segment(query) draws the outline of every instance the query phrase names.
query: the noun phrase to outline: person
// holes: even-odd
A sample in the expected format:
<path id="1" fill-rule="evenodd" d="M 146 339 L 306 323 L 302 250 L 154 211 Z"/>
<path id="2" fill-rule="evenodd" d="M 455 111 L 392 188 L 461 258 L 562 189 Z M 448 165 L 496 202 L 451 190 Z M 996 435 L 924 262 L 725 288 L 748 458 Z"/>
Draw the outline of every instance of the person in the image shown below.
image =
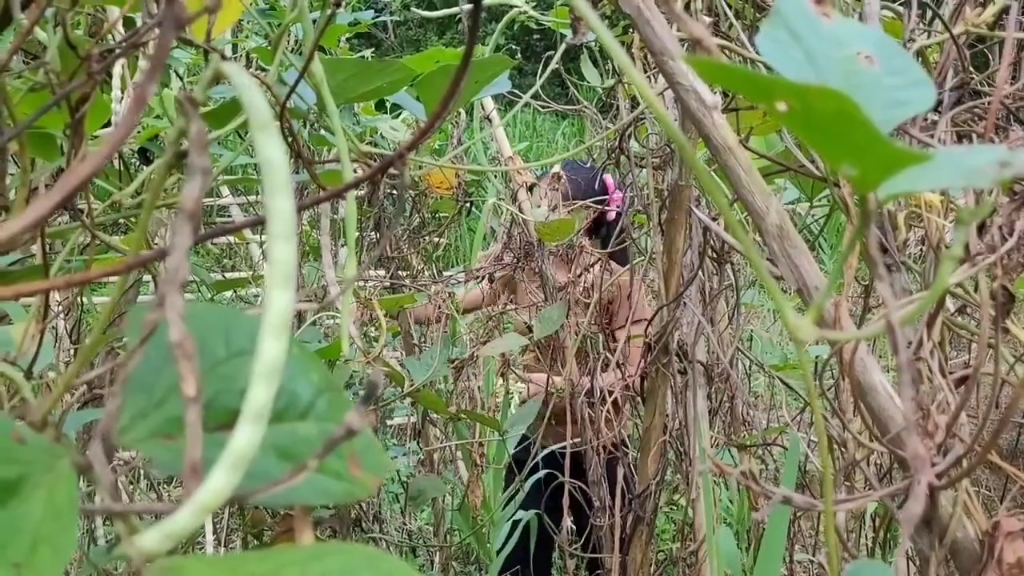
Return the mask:
<path id="1" fill-rule="evenodd" d="M 505 555 L 498 576 L 551 576 L 562 521 L 571 518 L 585 558 L 582 563 L 589 575 L 606 574 L 604 557 L 625 556 L 626 513 L 633 484 L 632 469 L 624 452 L 625 404 L 629 395 L 638 392 L 644 357 L 644 342 L 652 314 L 640 276 L 632 273 L 626 235 L 625 192 L 617 187 L 613 178 L 591 163 L 569 160 L 539 177 L 531 192 L 531 205 L 547 210 L 548 218 L 577 218 L 583 231 L 574 240 L 544 250 L 539 257 L 535 242 L 518 242 L 509 234 L 480 260 L 480 284 L 452 302 L 454 310 L 463 314 L 504 307 L 510 309 L 516 330 L 529 335 L 540 311 L 552 305 L 551 298 L 566 301 L 565 340 L 553 335 L 535 340 L 522 354 L 520 378 L 525 382 L 520 400 L 543 397 L 539 414 L 512 452 L 505 473 L 506 494 L 522 483 L 525 488 L 505 540 L 496 552 Z M 606 503 L 611 527 L 604 537 L 595 520 L 595 478 L 608 488 Z M 404 311 L 413 323 L 423 323 L 439 317 L 443 307 L 428 303 Z M 534 525 L 530 516 L 540 516 Z"/>

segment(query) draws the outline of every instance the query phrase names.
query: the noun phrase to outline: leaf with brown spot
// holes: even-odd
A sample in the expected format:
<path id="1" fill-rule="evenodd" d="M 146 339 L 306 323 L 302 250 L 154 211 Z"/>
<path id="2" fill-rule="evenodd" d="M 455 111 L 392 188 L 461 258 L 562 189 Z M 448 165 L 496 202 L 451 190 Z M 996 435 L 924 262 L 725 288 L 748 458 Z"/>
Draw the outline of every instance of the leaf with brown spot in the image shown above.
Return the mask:
<path id="1" fill-rule="evenodd" d="M 880 131 L 888 133 L 911 117 L 927 112 L 936 101 L 937 93 L 933 80 L 911 54 L 883 30 L 835 12 L 826 3 L 801 0 L 777 0 L 762 23 L 755 40 L 758 51 L 779 74 L 792 81 L 833 88 L 849 96 L 875 124 Z"/>

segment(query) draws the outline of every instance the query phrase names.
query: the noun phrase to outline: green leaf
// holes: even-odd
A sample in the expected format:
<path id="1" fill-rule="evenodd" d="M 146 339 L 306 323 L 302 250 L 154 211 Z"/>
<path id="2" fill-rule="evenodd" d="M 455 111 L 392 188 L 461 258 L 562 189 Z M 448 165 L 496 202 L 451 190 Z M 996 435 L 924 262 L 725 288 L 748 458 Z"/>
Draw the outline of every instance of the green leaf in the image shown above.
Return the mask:
<path id="1" fill-rule="evenodd" d="M 544 308 L 538 315 L 534 323 L 533 330 L 533 335 L 535 339 L 539 340 L 555 333 L 564 323 L 567 317 L 568 305 L 565 300 L 560 300 L 553 304 Z"/>
<path id="2" fill-rule="evenodd" d="M 743 567 L 743 556 L 739 549 L 735 536 L 730 528 L 726 526 L 719 526 L 716 530 L 716 534 L 718 553 L 726 573 L 736 576 L 744 576 Z"/>
<path id="3" fill-rule="evenodd" d="M 891 566 L 877 559 L 860 558 L 848 564 L 843 572 L 843 576 L 892 576 L 894 572 Z"/>
<path id="4" fill-rule="evenodd" d="M 425 474 L 412 478 L 409 482 L 406 493 L 406 506 L 408 510 L 418 510 L 427 504 L 432 500 L 442 497 L 447 493 L 448 488 L 443 479 L 438 476 L 431 474 Z"/>
<path id="5" fill-rule="evenodd" d="M 564 4 L 553 9 L 549 14 L 550 20 L 547 21 L 547 25 L 554 30 L 559 32 L 570 38 L 572 34 L 570 21 L 571 17 L 569 7 Z"/>
<path id="6" fill-rule="evenodd" d="M 882 30 L 889 36 L 898 42 L 902 42 L 904 31 L 904 24 L 902 19 L 890 13 L 885 13 L 881 19 Z"/>
<path id="7" fill-rule="evenodd" d="M 560 244 L 572 238 L 577 232 L 579 223 L 577 219 L 573 217 L 564 217 L 548 220 L 535 222 L 535 230 L 539 239 L 546 244 L 551 245 L 555 245 Z"/>
<path id="8" fill-rule="evenodd" d="M 14 422 L 5 413 L 0 413 L 0 502 L 0 525 L 8 527 L 0 541 L 0 574 L 61 575 L 75 552 L 78 538 L 78 480 L 69 455 L 64 449 L 40 436 L 23 424 Z"/>
<path id="9" fill-rule="evenodd" d="M 777 576 L 781 574 L 789 541 L 788 537 L 791 517 L 793 511 L 791 507 L 783 504 L 776 504 L 775 508 L 770 512 L 755 563 L 753 576 Z M 802 447 L 799 438 L 794 432 L 790 431 L 789 438 L 789 445 L 780 482 L 780 487 L 790 491 L 795 490 L 800 464 Z"/>
<path id="10" fill-rule="evenodd" d="M 391 102 L 413 115 L 413 117 L 422 122 L 427 120 L 427 115 L 423 105 L 406 90 L 402 90 L 388 97 Z"/>
<path id="11" fill-rule="evenodd" d="M 14 123 L 20 123 L 25 121 L 53 99 L 53 95 L 48 91 L 26 91 L 15 88 L 12 92 L 14 104 Z M 91 98 L 86 113 L 85 129 L 89 135 L 99 130 L 111 117 L 112 111 L 109 96 L 101 93 Z M 48 110 L 31 126 L 35 130 L 43 130 L 58 134 L 62 134 L 71 121 L 67 106 L 59 105 Z"/>
<path id="12" fill-rule="evenodd" d="M 281 72 L 278 82 L 278 94 L 281 100 L 290 91 L 293 85 L 296 87 L 287 105 L 292 106 L 304 111 L 316 105 L 318 101 L 317 93 L 309 83 L 305 77 L 299 78 L 299 72 L 294 68 L 289 67 Z"/>
<path id="13" fill-rule="evenodd" d="M 604 84 L 600 73 L 591 60 L 587 51 L 584 51 L 581 55 L 580 61 L 581 71 L 584 77 L 589 84 L 600 87 Z"/>
<path id="14" fill-rule="evenodd" d="M 503 54 L 493 54 L 485 57 L 474 59 L 463 83 L 453 109 L 457 110 L 473 100 L 482 91 L 495 80 L 514 65 L 515 61 Z M 427 115 L 432 115 L 440 104 L 441 100 L 455 76 L 458 64 L 445 64 L 426 73 L 415 82 L 414 87 L 419 100 L 423 104 Z"/>
<path id="15" fill-rule="evenodd" d="M 429 206 L 429 210 L 434 213 L 446 215 L 454 214 L 458 211 L 459 205 L 457 201 L 451 198 L 444 197 L 432 201 Z"/>
<path id="16" fill-rule="evenodd" d="M 826 344 L 818 344 L 818 345 L 807 346 L 807 351 L 810 356 L 815 359 L 822 359 L 827 357 L 831 352 L 831 347 Z"/>
<path id="17" fill-rule="evenodd" d="M 406 384 L 406 375 L 402 371 L 400 367 L 392 361 L 382 356 L 376 356 L 371 362 L 374 366 L 383 370 L 392 384 L 399 388 L 404 388 Z"/>
<path id="18" fill-rule="evenodd" d="M 518 439 L 530 426 L 535 420 L 542 406 L 543 398 L 539 396 L 535 396 L 522 405 L 506 420 L 502 431 L 506 434 L 507 440 L 509 445 L 514 447 L 518 443 Z"/>
<path id="19" fill-rule="evenodd" d="M 781 127 L 780 123 L 761 108 L 749 108 L 727 114 L 727 119 L 735 132 L 742 138 L 748 136 L 758 137 L 776 133 Z M 778 166 L 769 161 L 754 157 L 755 162 L 764 162 L 764 168 L 773 172 L 777 171 Z M 754 146 L 753 137 L 750 145 Z"/>
<path id="20" fill-rule="evenodd" d="M 509 332 L 489 342 L 480 349 L 479 353 L 480 357 L 497 356 L 514 352 L 528 345 L 529 341 L 521 335 L 515 332 Z"/>
<path id="21" fill-rule="evenodd" d="M 458 64 L 462 57 L 463 49 L 435 46 L 421 52 L 404 57 L 401 61 L 419 74 L 424 74 L 445 65 L 454 64 Z"/>
<path id="22" fill-rule="evenodd" d="M 237 491 L 247 492 L 280 480 L 315 455 L 354 404 L 321 360 L 303 344 L 293 338 L 285 365 L 284 382 L 275 401 L 265 439 Z M 232 307 L 194 302 L 186 305 L 185 322 L 196 343 L 203 390 L 204 470 L 209 470 L 223 449 L 238 414 L 248 382 L 259 326 L 259 318 Z M 119 433 L 120 441 L 151 459 L 156 469 L 165 474 L 181 474 L 184 449 L 183 424 L 184 408 L 179 390 L 177 367 L 168 343 L 166 326 L 161 324 L 142 352 L 138 364 L 128 378 Z M 365 430 L 326 457 L 317 470 L 295 486 L 256 499 L 258 505 L 277 507 L 301 505 L 312 506 L 352 503 L 372 495 L 392 469 L 389 457 L 371 432 Z M 147 311 L 140 307 L 133 311 L 129 328 L 129 343 L 138 343 L 141 318 Z"/>
<path id="23" fill-rule="evenodd" d="M 402 361 L 415 385 L 421 385 L 448 375 L 449 371 L 449 360 L 451 352 L 451 343 L 445 336 L 442 340 L 416 357 L 407 357 Z"/>
<path id="24" fill-rule="evenodd" d="M 307 546 L 282 546 L 217 556 L 187 555 L 165 558 L 157 561 L 147 568 L 146 573 L 151 576 L 222 576 L 226 574 L 243 574 L 247 576 L 280 576 L 286 574 L 300 574 L 304 576 L 337 576 L 340 565 L 347 576 L 418 576 L 417 572 L 405 562 L 385 552 L 363 544 L 335 542 L 322 542 Z"/>
<path id="25" fill-rule="evenodd" d="M 62 157 L 62 151 L 57 136 L 52 132 L 37 130 L 30 130 L 25 133 L 27 145 L 29 152 L 32 156 L 49 163 L 56 163 L 60 161 Z"/>
<path id="26" fill-rule="evenodd" d="M 33 323 L 24 308 L 15 302 L 0 303 L 0 308 L 10 315 L 11 324 L 0 325 L 0 358 L 21 366 L 27 366 L 28 362 L 35 356 L 38 347 L 38 354 L 33 368 L 38 372 L 49 366 L 53 362 L 55 353 L 55 346 L 53 334 L 48 330 L 43 332 L 41 344 L 38 339 L 38 334 L 33 335 L 36 331 L 31 328 Z M 29 342 L 23 342 L 27 332 L 33 339 Z"/>
<path id="27" fill-rule="evenodd" d="M 343 58 L 320 58 L 327 78 L 328 87 L 337 105 L 351 104 L 375 100 L 390 96 L 408 86 L 418 73 L 400 60 L 378 59 L 369 60 L 361 58 L 347 57 Z"/>
<path id="28" fill-rule="evenodd" d="M 755 42 L 761 56 L 780 74 L 793 82 L 829 87 L 848 95 L 883 133 L 889 133 L 905 120 L 928 111 L 938 96 L 933 80 L 911 54 L 880 28 L 869 26 L 829 8 L 821 8 L 804 0 L 777 0 L 761 24 Z"/>
<path id="29" fill-rule="evenodd" d="M 1024 175 L 1024 149 L 1012 150 L 1003 145 L 989 144 L 976 144 L 938 148 L 930 151 L 931 157 L 926 162 L 909 167 L 885 181 L 878 189 L 877 194 L 882 201 L 888 201 L 905 195 L 927 191 L 948 191 L 958 193 L 968 189 L 998 187 Z"/>
<path id="30" fill-rule="evenodd" d="M 237 97 L 232 96 L 220 102 L 217 105 L 207 109 L 200 113 L 209 130 L 219 130 L 227 126 L 233 120 L 242 115 L 242 104 Z"/>
<path id="31" fill-rule="evenodd" d="M 421 388 L 410 393 L 409 397 L 417 404 L 429 411 L 442 416 L 448 416 L 452 415 L 451 410 L 447 403 L 438 395 L 434 392 L 425 388 Z"/>
<path id="32" fill-rule="evenodd" d="M 477 100 L 498 95 L 503 94 L 509 91 L 513 88 L 510 77 L 509 71 L 505 71 L 499 76 L 474 96 L 473 100 Z"/>
<path id="33" fill-rule="evenodd" d="M 929 158 L 927 153 L 903 146 L 882 133 L 849 96 L 832 88 L 796 83 L 783 78 L 759 73 L 740 66 L 693 56 L 687 60 L 705 81 L 736 93 L 761 106 L 790 130 L 804 143 L 811 147 L 834 169 L 849 180 L 859 192 L 873 192 L 885 181 L 911 166 L 925 162 Z M 841 125 L 843 133 L 838 137 L 837 130 Z"/>
<path id="34" fill-rule="evenodd" d="M 66 416 L 62 428 L 63 432 L 73 441 L 78 431 L 88 423 L 98 420 L 102 417 L 104 410 L 101 408 L 87 408 L 74 411 Z"/>
<path id="35" fill-rule="evenodd" d="M 409 292 L 411 293 L 405 293 L 386 295 L 378 298 L 377 303 L 385 313 L 395 313 L 401 310 L 417 305 L 420 300 L 420 293 Z"/>
<path id="36" fill-rule="evenodd" d="M 460 410 L 458 415 L 467 420 L 481 425 L 493 431 L 501 433 L 502 429 L 501 424 L 493 417 L 479 412 L 466 410 Z"/>

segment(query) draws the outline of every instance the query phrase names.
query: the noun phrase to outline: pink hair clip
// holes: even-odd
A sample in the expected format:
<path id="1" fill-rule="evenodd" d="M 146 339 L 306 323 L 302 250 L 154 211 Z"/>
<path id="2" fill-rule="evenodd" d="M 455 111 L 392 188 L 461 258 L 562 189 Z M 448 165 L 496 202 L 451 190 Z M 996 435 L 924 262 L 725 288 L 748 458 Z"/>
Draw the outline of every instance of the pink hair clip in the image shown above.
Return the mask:
<path id="1" fill-rule="evenodd" d="M 623 191 L 617 188 L 611 175 L 606 173 L 602 177 L 608 193 L 607 202 L 607 220 L 612 221 L 624 203 L 624 196 Z"/>

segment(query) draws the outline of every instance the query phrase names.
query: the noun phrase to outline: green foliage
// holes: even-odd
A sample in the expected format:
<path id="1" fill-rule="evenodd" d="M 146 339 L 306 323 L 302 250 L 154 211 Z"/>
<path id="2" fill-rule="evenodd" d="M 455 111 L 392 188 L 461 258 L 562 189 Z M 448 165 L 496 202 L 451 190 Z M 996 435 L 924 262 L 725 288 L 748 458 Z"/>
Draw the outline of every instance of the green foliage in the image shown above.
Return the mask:
<path id="1" fill-rule="evenodd" d="M 704 80 L 740 94 L 745 98 L 763 107 L 803 142 L 817 151 L 827 163 L 851 181 L 858 190 L 873 190 L 904 169 L 927 160 L 926 153 L 905 147 L 881 133 L 848 95 L 829 87 L 798 83 L 781 77 L 762 74 L 748 69 L 703 58 L 695 57 L 687 60 Z M 834 127 L 843 125 L 843 138 L 836 138 Z"/>
<path id="2" fill-rule="evenodd" d="M 720 556 L 725 573 L 735 576 L 743 576 L 743 557 L 738 546 L 735 535 L 731 529 L 725 526 L 721 526 L 716 530 L 717 546 L 717 550 Z"/>
<path id="3" fill-rule="evenodd" d="M 377 299 L 377 303 L 385 313 L 396 313 L 401 310 L 412 307 L 418 304 L 423 300 L 420 293 L 401 293 L 397 294 L 385 295 Z"/>
<path id="4" fill-rule="evenodd" d="M 535 230 L 538 238 L 547 245 L 557 245 L 565 242 L 572 238 L 578 231 L 580 222 L 576 217 L 564 217 L 539 221 L 535 223 Z"/>
<path id="5" fill-rule="evenodd" d="M 335 576 L 341 570 L 348 576 L 417 576 L 417 572 L 406 563 L 382 551 L 363 544 L 334 542 L 330 543 L 318 543 L 308 546 L 280 546 L 268 549 L 214 556 L 196 555 L 171 557 L 156 561 L 145 572 L 154 576 L 221 576 L 227 574 L 244 574 L 248 576 L 279 576 L 283 574 L 301 574 L 305 576 Z"/>
<path id="6" fill-rule="evenodd" d="M 449 364 L 449 358 L 451 354 L 451 341 L 447 338 L 442 338 L 434 345 L 415 357 L 407 357 L 403 359 L 403 363 L 413 381 L 417 385 L 425 384 L 448 375 L 450 371 Z"/>
<path id="7" fill-rule="evenodd" d="M 930 108 L 936 96 L 932 81 L 911 56 L 883 32 L 831 11 L 824 15 L 801 0 L 781 0 L 775 3 L 757 42 L 767 62 L 783 76 L 774 76 L 698 57 L 688 59 L 701 78 L 740 95 L 763 108 L 818 153 L 839 175 L 848 179 L 861 194 L 874 193 L 885 202 L 910 194 L 934 190 L 961 192 L 966 189 L 994 187 L 1024 175 L 1024 153 L 996 145 L 947 147 L 928 151 L 914 150 L 890 138 L 887 133 L 900 123 Z M 842 138 L 835 135 L 838 127 L 842 125 Z"/>
<path id="8" fill-rule="evenodd" d="M 894 572 L 891 566 L 879 560 L 874 559 L 860 558 L 847 565 L 843 572 L 844 576 L 892 576 Z"/>
<path id="9" fill-rule="evenodd" d="M 759 52 L 780 75 L 796 83 L 829 87 L 849 96 L 883 133 L 890 132 L 906 119 L 927 112 L 936 100 L 937 94 L 933 81 L 910 53 L 882 30 L 837 13 L 830 7 L 820 7 L 807 2 L 780 2 L 761 23 L 755 42 Z"/>
<path id="10" fill-rule="evenodd" d="M 354 58 L 321 58 L 331 94 L 337 104 L 341 105 L 358 103 L 386 97 L 408 86 L 416 77 L 418 73 L 400 60 Z"/>
<path id="11" fill-rule="evenodd" d="M 292 343 L 285 368 L 284 384 L 279 392 L 262 447 L 239 487 L 241 493 L 261 488 L 283 478 L 311 458 L 335 430 L 353 404 L 318 357 L 297 340 Z M 208 470 L 220 454 L 240 410 L 248 382 L 260 319 L 235 308 L 208 303 L 191 303 L 186 306 L 186 323 L 196 342 L 203 389 L 203 469 Z M 147 343 L 126 385 L 122 417 L 118 431 L 121 442 L 150 458 L 158 469 L 167 474 L 181 474 L 184 450 L 183 405 L 178 384 L 178 374 L 164 324 L 160 326 Z M 364 431 L 332 452 L 315 471 L 294 486 L 257 498 L 256 503 L 272 507 L 341 504 L 353 502 L 372 495 L 393 466 L 389 458 L 371 432 Z M 134 314 L 130 341 L 138 342 L 138 330 L 142 314 Z"/>
<path id="12" fill-rule="evenodd" d="M 513 353 L 528 345 L 529 341 L 523 336 L 515 332 L 508 332 L 484 345 L 479 352 L 480 357 L 496 356 Z"/>
<path id="13" fill-rule="evenodd" d="M 565 300 L 560 300 L 546 307 L 538 314 L 533 327 L 533 337 L 538 340 L 546 337 L 558 331 L 567 319 L 568 307 L 568 302 Z"/>
<path id="14" fill-rule="evenodd" d="M 450 407 L 437 393 L 427 388 L 421 388 L 408 393 L 410 399 L 423 408 L 429 411 L 442 416 L 451 416 L 452 414 Z"/>
<path id="15" fill-rule="evenodd" d="M 793 512 L 792 507 L 785 505 L 777 505 L 769 515 L 758 553 L 753 572 L 753 576 L 774 576 L 783 572 L 785 554 L 789 546 L 789 532 L 791 519 Z M 789 436 L 789 444 L 780 481 L 780 489 L 795 491 L 802 453 L 802 446 L 799 438 L 794 432 L 790 431 Z"/>
<path id="16" fill-rule="evenodd" d="M 54 359 L 54 342 L 52 334 L 47 330 L 43 333 L 41 342 L 36 345 L 36 340 L 25 342 L 25 336 L 32 333 L 31 327 L 33 323 L 28 311 L 22 306 L 15 302 L 0 303 L 0 309 L 10 317 L 11 323 L 0 326 L 0 359 L 5 360 L 20 366 L 26 366 L 39 349 L 34 365 L 37 370 L 48 367 Z"/>
<path id="17" fill-rule="evenodd" d="M 961 190 L 972 188 L 995 188 L 1024 175 L 1024 154 L 1019 150 L 1012 150 L 1002 145 L 986 144 L 941 147 L 931 151 L 928 160 L 905 169 L 887 180 L 877 191 L 882 199 L 894 198 L 913 192 L 944 189 Z"/>
<path id="18" fill-rule="evenodd" d="M 410 510 L 417 510 L 427 505 L 430 501 L 444 496 L 449 489 L 443 479 L 436 475 L 432 474 L 424 474 L 412 478 L 409 482 L 406 495 L 406 507 Z"/>
<path id="19" fill-rule="evenodd" d="M 0 413 L 0 512 L 0 525 L 8 527 L 0 541 L 0 574 L 36 574 L 40 575 L 61 574 L 73 555 L 77 544 L 78 516 L 78 481 L 69 453 L 31 430 L 24 424 L 16 423 L 5 414 Z"/>
<path id="20" fill-rule="evenodd" d="M 478 97 L 489 86 L 512 67 L 515 61 L 501 53 L 480 58 L 474 59 L 467 74 L 455 104 L 456 110 Z M 428 115 L 433 114 L 441 102 L 441 99 L 455 77 L 458 64 L 448 63 L 440 66 L 424 74 L 414 83 L 414 88 Z M 489 95 L 498 93 L 491 91 Z"/>
<path id="21" fill-rule="evenodd" d="M 371 0 L 362 2 L 363 6 L 389 19 L 387 29 L 382 26 L 356 35 L 349 40 L 354 50 L 372 50 L 376 57 L 400 57 L 441 47 L 462 46 L 465 42 L 464 28 L 454 24 L 454 18 L 423 18 L 409 12 L 411 7 L 426 10 L 440 9 L 447 6 L 430 7 L 430 3 L 414 2 L 406 0 Z M 525 17 L 516 19 L 505 30 L 499 50 L 504 54 L 523 63 L 509 71 L 510 86 L 524 93 L 534 84 L 542 66 L 564 37 L 560 34 Z M 545 94 L 557 102 L 566 103 L 571 101 L 570 91 L 565 81 L 556 74 L 545 88 Z M 487 9 L 483 15 L 481 38 L 491 38 L 506 11 Z M 541 14 L 554 8 L 557 0 L 542 0 L 531 3 Z M 573 52 L 566 65 L 575 65 L 578 52 Z"/>

